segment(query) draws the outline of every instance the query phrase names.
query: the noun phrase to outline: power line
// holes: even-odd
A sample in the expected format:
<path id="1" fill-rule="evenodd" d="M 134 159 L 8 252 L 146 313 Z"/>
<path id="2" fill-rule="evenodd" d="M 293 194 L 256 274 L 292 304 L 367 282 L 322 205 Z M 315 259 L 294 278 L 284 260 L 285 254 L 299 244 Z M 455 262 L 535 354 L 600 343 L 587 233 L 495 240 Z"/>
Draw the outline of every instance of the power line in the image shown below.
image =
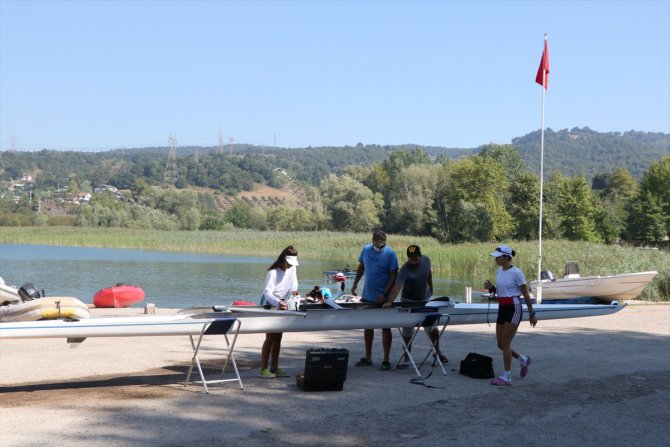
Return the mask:
<path id="1" fill-rule="evenodd" d="M 174 185 L 177 183 L 178 175 L 176 153 L 177 140 L 171 133 L 169 136 L 169 143 L 170 149 L 167 161 L 163 180 L 165 184 Z"/>

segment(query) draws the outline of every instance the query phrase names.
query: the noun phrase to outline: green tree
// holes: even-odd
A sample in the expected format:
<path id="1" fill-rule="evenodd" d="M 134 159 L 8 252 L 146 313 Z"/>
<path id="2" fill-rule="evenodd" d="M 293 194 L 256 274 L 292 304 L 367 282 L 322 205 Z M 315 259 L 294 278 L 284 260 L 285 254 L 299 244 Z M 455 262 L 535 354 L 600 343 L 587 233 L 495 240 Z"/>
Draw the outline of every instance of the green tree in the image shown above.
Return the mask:
<path id="1" fill-rule="evenodd" d="M 381 164 L 373 164 L 365 177 L 365 171 L 361 170 L 355 170 L 351 176 L 370 189 L 371 191 L 380 193 L 388 188 L 391 182 L 391 179 L 388 173 Z M 349 169 L 345 171 L 348 173 Z"/>
<path id="2" fill-rule="evenodd" d="M 595 216 L 597 211 L 597 203 L 584 176 L 581 176 L 565 180 L 560 188 L 557 208 L 560 219 L 560 228 L 564 237 L 570 240 L 581 240 L 597 242 L 602 240 L 596 230 Z"/>
<path id="3" fill-rule="evenodd" d="M 436 195 L 439 173 L 445 169 L 441 164 L 427 165 L 413 164 L 403 169 L 395 182 L 395 186 L 389 193 L 387 199 L 390 205 L 385 225 L 390 232 L 418 235 L 431 235 L 431 231 L 437 220 L 437 215 L 434 205 Z"/>
<path id="4" fill-rule="evenodd" d="M 518 151 L 511 145 L 500 145 L 491 143 L 487 145 L 482 146 L 479 156 L 491 159 L 502 166 L 506 174 L 508 179 L 512 179 L 521 174 L 528 171 L 528 168 L 521 158 Z"/>
<path id="5" fill-rule="evenodd" d="M 250 210 L 248 224 L 248 228 L 256 230 L 265 230 L 267 223 L 267 217 L 266 213 L 263 209 L 258 207 L 255 207 Z"/>
<path id="6" fill-rule="evenodd" d="M 98 193 L 94 194 L 91 200 L 91 206 L 96 204 L 112 209 L 120 210 L 125 208 L 125 203 L 121 201 L 116 199 L 115 195 L 110 191 L 105 191 Z"/>
<path id="7" fill-rule="evenodd" d="M 627 238 L 633 240 L 638 239 L 647 242 L 653 242 L 662 240 L 668 234 L 667 225 L 667 214 L 665 213 L 658 197 L 648 191 L 643 189 L 640 193 L 627 207 L 628 214 L 627 227 Z"/>
<path id="8" fill-rule="evenodd" d="M 499 240 L 509 237 L 512 233 L 514 226 L 512 219 L 505 206 L 509 183 L 503 168 L 489 157 L 474 156 L 449 163 L 444 178 L 440 181 L 436 201 L 438 220 L 435 235 L 442 240 L 452 242 L 481 240 L 486 241 Z M 481 225 L 474 223 L 472 219 L 482 219 L 488 230 L 484 235 Z"/>
<path id="9" fill-rule="evenodd" d="M 339 177 L 331 173 L 321 184 L 320 190 L 323 203 L 327 213 L 330 217 L 333 228 L 339 231 L 368 231 L 379 225 L 379 216 L 381 212 L 383 200 L 380 194 L 375 194 L 368 188 L 358 181 L 346 175 Z"/>
<path id="10" fill-rule="evenodd" d="M 661 209 L 665 217 L 665 236 L 670 236 L 670 156 L 665 156 L 661 160 L 652 163 L 648 171 L 644 174 L 640 184 L 641 191 L 648 193 L 650 196 L 655 198 L 657 204 Z"/>
<path id="11" fill-rule="evenodd" d="M 430 157 L 428 153 L 416 147 L 415 150 L 411 151 L 404 149 L 399 149 L 392 152 L 387 160 L 382 163 L 382 166 L 390 179 L 397 178 L 404 168 L 414 164 L 430 164 Z"/>
<path id="12" fill-rule="evenodd" d="M 71 178 L 68 183 L 68 189 L 69 193 L 72 197 L 76 197 L 79 193 L 80 191 L 75 178 Z"/>
<path id="13" fill-rule="evenodd" d="M 545 182 L 543 186 L 543 208 L 542 231 L 543 238 L 562 238 L 560 225 L 561 221 L 558 209 L 560 202 L 561 192 L 565 183 L 568 181 L 568 177 L 555 170 Z"/>
<path id="14" fill-rule="evenodd" d="M 624 167 L 620 167 L 611 173 L 606 173 L 599 176 L 595 177 L 592 183 L 594 189 L 600 190 L 600 196 L 604 199 L 614 201 L 627 201 L 633 198 L 637 193 L 639 186 L 628 170 Z M 596 188 L 598 182 L 600 187 Z"/>
<path id="15" fill-rule="evenodd" d="M 268 208 L 266 212 L 267 216 L 266 225 L 268 229 L 278 231 L 312 231 L 316 229 L 317 224 L 314 215 L 308 211 L 302 208 L 283 205 L 280 205 Z"/>
<path id="16" fill-rule="evenodd" d="M 538 235 L 539 217 L 539 189 L 540 191 L 539 177 L 533 174 L 527 172 L 518 174 L 513 180 L 510 185 L 509 194 L 509 204 L 508 208 L 510 213 L 514 218 L 515 226 L 513 236 L 517 239 L 537 239 Z M 543 202 L 543 219 L 545 208 Z"/>
<path id="17" fill-rule="evenodd" d="M 601 210 L 596 214 L 595 218 L 597 231 L 601 234 L 604 240 L 608 242 L 617 240 L 622 237 L 625 231 L 625 223 L 628 217 L 626 206 L 637 194 L 639 187 L 637 183 L 630 174 L 628 170 L 622 167 L 611 173 L 602 174 L 593 180 L 592 184 L 599 187 L 600 206 Z"/>
<path id="18" fill-rule="evenodd" d="M 225 216 L 225 220 L 233 224 L 237 228 L 248 228 L 249 226 L 250 214 L 252 207 L 251 205 L 245 202 L 237 202 L 226 211 Z"/>

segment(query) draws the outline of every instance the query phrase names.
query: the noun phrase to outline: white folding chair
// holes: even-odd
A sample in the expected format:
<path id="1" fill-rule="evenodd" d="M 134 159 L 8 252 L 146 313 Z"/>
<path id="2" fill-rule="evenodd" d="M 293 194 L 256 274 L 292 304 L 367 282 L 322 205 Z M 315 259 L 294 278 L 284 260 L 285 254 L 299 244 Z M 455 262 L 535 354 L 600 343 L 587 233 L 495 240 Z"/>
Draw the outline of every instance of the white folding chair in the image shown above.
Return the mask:
<path id="1" fill-rule="evenodd" d="M 405 342 L 402 331 L 403 328 L 397 328 L 403 345 L 403 352 L 410 361 L 404 362 L 402 354 L 396 365 L 396 369 L 400 365 L 404 365 L 411 364 L 415 371 L 418 378 L 422 378 L 420 369 L 426 362 L 431 354 L 434 356 L 433 366 L 439 365 L 444 375 L 448 375 L 444 366 L 438 355 L 436 347 L 444 332 L 450 320 L 450 314 L 429 313 L 413 328 L 411 336 L 408 342 Z M 417 336 L 423 329 L 429 342 L 429 349 L 422 360 L 417 364 L 414 359 L 410 350 Z M 433 343 L 429 333 L 434 329 L 438 329 L 438 335 Z"/>
<path id="2" fill-rule="evenodd" d="M 189 336 L 193 351 L 193 355 L 191 364 L 187 374 L 185 385 L 189 384 L 194 367 L 196 366 L 201 380 L 192 382 L 202 384 L 204 393 L 208 393 L 208 384 L 213 384 L 234 381 L 238 382 L 241 390 L 243 389 L 243 385 L 235 359 L 233 351 L 239 332 L 242 323 L 238 319 L 232 318 L 220 318 L 204 323 L 196 345 L 192 335 Z M 223 335 L 226 343 L 227 354 L 219 379 L 206 380 L 198 355 L 204 335 Z M 232 364 L 235 374 L 235 378 L 224 379 L 224 374 L 229 363 Z M 232 337 L 232 342 L 229 338 L 229 333 Z"/>

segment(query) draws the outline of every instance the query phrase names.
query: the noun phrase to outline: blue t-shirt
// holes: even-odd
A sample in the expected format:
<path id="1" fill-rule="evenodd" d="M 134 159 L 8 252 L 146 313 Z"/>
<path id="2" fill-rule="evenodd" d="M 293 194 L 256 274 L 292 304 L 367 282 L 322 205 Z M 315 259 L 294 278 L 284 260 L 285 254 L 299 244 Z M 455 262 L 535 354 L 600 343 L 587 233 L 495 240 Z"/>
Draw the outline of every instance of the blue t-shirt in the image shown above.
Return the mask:
<path id="1" fill-rule="evenodd" d="M 375 251 L 372 242 L 363 247 L 358 261 L 363 264 L 365 269 L 364 273 L 365 277 L 364 289 L 362 297 L 363 301 L 373 302 L 376 301 L 379 295 L 383 294 L 390 279 L 391 272 L 398 269 L 399 265 L 397 255 L 389 246 L 385 246 L 380 252 Z"/>
<path id="2" fill-rule="evenodd" d="M 323 287 L 322 286 L 321 291 L 323 298 L 327 300 L 332 298 L 332 293 L 328 287 Z"/>

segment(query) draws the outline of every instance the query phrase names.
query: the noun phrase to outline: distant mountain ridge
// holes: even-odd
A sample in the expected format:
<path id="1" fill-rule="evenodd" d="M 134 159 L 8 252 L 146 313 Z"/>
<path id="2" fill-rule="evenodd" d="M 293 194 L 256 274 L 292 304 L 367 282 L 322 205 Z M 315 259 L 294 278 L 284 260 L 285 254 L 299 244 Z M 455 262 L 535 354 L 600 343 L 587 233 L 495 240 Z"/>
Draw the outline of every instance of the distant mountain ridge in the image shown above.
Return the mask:
<path id="1" fill-rule="evenodd" d="M 595 175 L 613 171 L 621 166 L 627 168 L 635 179 L 639 180 L 652 162 L 670 154 L 670 134 L 641 132 L 635 131 L 602 133 L 586 128 L 565 129 L 555 132 L 549 128 L 545 131 L 544 154 L 545 176 L 557 170 L 569 176 L 584 174 L 589 180 Z M 512 140 L 512 144 L 517 150 L 522 158 L 534 172 L 539 173 L 540 159 L 540 144 L 541 132 L 539 130 Z"/>
<path id="2" fill-rule="evenodd" d="M 598 132 L 587 127 L 575 128 L 555 131 L 548 127 L 545 132 L 544 151 L 545 176 L 557 170 L 569 176 L 585 175 L 590 181 L 595 175 L 613 171 L 620 167 L 628 169 L 633 177 L 639 180 L 652 162 L 670 154 L 670 133 L 630 131 L 622 132 Z M 236 153 L 250 153 L 286 156 L 288 150 L 290 159 L 299 160 L 305 155 L 327 160 L 327 166 L 338 174 L 346 164 L 357 164 L 366 165 L 384 160 L 392 151 L 399 149 L 411 150 L 418 148 L 425 151 L 434 157 L 444 156 L 448 159 L 460 158 L 478 153 L 482 146 L 474 148 L 450 148 L 438 146 L 424 146 L 410 143 L 397 145 L 364 145 L 360 143 L 354 146 L 293 148 L 289 149 L 248 145 L 226 146 L 225 151 Z M 516 149 L 532 171 L 539 175 L 540 161 L 540 144 L 541 132 L 538 130 L 513 139 L 511 145 Z M 180 152 L 183 156 L 198 149 L 194 147 L 184 148 L 179 147 Z M 200 148 L 211 152 L 217 148 Z M 157 151 L 161 148 L 150 148 Z"/>
<path id="3" fill-rule="evenodd" d="M 358 144 L 354 146 L 291 148 L 268 147 L 245 144 L 226 145 L 221 149 L 214 147 L 181 146 L 177 148 L 178 165 L 187 185 L 199 187 L 209 187 L 233 194 L 242 190 L 251 191 L 256 183 L 278 186 L 275 171 L 279 169 L 290 173 L 292 178 L 317 187 L 328 174 L 342 174 L 347 166 L 356 165 L 367 166 L 385 161 L 393 151 L 401 149 L 409 151 L 420 149 L 437 158 L 455 159 L 470 156 L 479 152 L 483 146 L 475 148 L 450 148 L 412 144 L 394 145 Z M 127 189 L 136 178 L 145 178 L 152 184 L 161 184 L 169 147 L 147 147 L 93 152 L 60 151 L 44 150 L 32 152 L 14 151 L 0 152 L 0 180 L 7 181 L 40 172 L 40 184 L 56 186 L 74 177 L 96 184 L 103 183 Z M 610 173 L 621 167 L 625 168 L 639 181 L 653 162 L 670 155 L 670 134 L 632 131 L 600 133 L 586 127 L 554 131 L 548 128 L 545 133 L 545 177 L 557 170 L 569 176 L 584 174 L 589 181 L 596 175 Z M 512 140 L 512 145 L 534 173 L 539 174 L 540 154 L 540 130 Z"/>

